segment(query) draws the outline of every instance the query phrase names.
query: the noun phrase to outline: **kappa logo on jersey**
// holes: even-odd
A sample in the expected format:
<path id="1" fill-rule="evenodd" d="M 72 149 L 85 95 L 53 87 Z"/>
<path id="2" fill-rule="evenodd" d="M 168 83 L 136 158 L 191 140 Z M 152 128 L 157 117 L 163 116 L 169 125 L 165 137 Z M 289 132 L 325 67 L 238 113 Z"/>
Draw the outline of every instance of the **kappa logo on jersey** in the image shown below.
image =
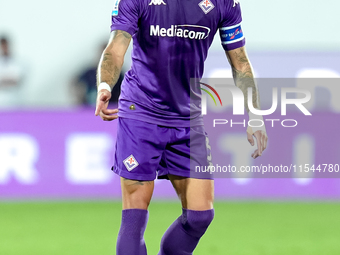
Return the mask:
<path id="1" fill-rule="evenodd" d="M 235 4 L 239 4 L 240 0 L 234 0 L 233 8 L 234 7 L 237 5 Z"/>
<path id="2" fill-rule="evenodd" d="M 115 0 L 114 7 L 113 6 L 112 16 L 117 16 L 118 14 L 118 12 L 120 0 Z"/>
<path id="3" fill-rule="evenodd" d="M 152 1 L 148 4 L 151 5 L 163 5 L 161 4 L 166 5 L 166 3 L 162 0 L 150 0 Z"/>
<path id="4" fill-rule="evenodd" d="M 131 171 L 139 165 L 139 164 L 136 159 L 135 159 L 133 155 L 130 155 L 130 156 L 123 161 L 123 162 L 126 167 L 128 171 Z"/>
<path id="5" fill-rule="evenodd" d="M 211 3 L 212 2 L 208 0 L 204 0 L 198 4 L 205 14 L 209 13 L 215 6 Z"/>

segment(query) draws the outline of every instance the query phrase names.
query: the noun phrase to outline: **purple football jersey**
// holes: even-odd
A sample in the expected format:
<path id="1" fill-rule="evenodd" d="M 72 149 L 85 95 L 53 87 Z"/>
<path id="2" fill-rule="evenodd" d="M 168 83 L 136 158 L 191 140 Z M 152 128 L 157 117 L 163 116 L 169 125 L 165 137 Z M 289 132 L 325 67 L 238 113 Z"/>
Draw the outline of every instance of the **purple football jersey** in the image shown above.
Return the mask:
<path id="1" fill-rule="evenodd" d="M 116 0 L 112 15 L 112 23 L 111 30 L 123 30 L 131 34 L 133 38 L 132 65 L 130 70 L 126 73 L 122 86 L 119 101 L 119 116 L 143 121 L 164 126 L 175 127 L 185 127 L 203 125 L 201 110 L 201 92 L 199 84 L 191 84 L 190 79 L 201 79 L 204 69 L 204 63 L 210 46 L 218 29 L 219 29 L 223 48 L 228 51 L 244 46 L 245 41 L 240 24 L 242 20 L 239 0 Z"/>

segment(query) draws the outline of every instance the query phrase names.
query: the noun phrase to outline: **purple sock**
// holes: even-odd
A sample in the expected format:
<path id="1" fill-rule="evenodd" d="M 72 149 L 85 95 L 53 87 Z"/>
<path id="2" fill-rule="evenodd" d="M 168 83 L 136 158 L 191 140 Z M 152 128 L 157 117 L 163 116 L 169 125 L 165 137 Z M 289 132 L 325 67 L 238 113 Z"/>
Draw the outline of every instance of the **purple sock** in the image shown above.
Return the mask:
<path id="1" fill-rule="evenodd" d="M 158 255 L 191 255 L 196 247 L 201 237 L 205 232 L 212 220 L 214 216 L 214 211 L 213 209 L 205 211 L 195 211 L 191 210 L 183 209 L 183 213 L 167 230 L 162 238 L 160 251 Z"/>
<path id="2" fill-rule="evenodd" d="M 122 220 L 120 230 L 118 236 L 116 250 L 116 255 L 147 255 L 146 245 L 144 239 L 144 231 L 145 231 L 148 219 L 148 211 L 140 209 L 128 209 L 122 211 Z"/>

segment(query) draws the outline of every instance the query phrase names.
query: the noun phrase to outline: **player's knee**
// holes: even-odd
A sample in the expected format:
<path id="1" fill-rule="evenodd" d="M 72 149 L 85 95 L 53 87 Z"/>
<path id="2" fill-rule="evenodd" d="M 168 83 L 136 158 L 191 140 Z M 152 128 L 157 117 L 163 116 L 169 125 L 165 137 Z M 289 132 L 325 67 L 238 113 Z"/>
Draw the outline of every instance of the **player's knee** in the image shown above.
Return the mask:
<path id="1" fill-rule="evenodd" d="M 195 211 L 187 210 L 186 215 L 186 220 L 182 223 L 184 223 L 183 226 L 186 231 L 191 235 L 195 237 L 200 238 L 205 232 L 211 223 L 214 217 L 214 210 L 212 209 L 213 210 L 201 211 Z"/>

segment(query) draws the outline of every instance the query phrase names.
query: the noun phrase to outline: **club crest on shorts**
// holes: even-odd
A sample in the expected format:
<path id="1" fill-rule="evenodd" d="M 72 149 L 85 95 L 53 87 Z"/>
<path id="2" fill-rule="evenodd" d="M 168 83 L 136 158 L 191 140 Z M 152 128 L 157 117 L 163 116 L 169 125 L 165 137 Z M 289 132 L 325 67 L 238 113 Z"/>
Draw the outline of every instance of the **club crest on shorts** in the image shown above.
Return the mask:
<path id="1" fill-rule="evenodd" d="M 131 171 L 139 165 L 139 164 L 136 159 L 135 159 L 133 155 L 130 155 L 130 156 L 123 161 L 123 162 L 126 167 L 128 171 Z"/>
<path id="2" fill-rule="evenodd" d="M 198 4 L 201 9 L 202 9 L 205 14 L 209 13 L 215 6 L 213 5 L 211 1 L 207 0 L 204 0 Z"/>

